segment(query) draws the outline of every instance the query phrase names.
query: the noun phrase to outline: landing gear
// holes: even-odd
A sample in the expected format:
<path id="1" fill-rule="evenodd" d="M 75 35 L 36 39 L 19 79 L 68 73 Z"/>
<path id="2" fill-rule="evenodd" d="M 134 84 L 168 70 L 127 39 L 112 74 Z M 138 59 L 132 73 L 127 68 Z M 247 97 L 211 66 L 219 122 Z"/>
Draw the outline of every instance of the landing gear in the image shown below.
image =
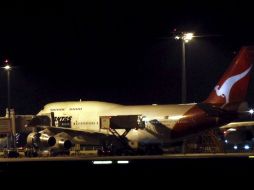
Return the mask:
<path id="1" fill-rule="evenodd" d="M 138 147 L 137 153 L 140 155 L 159 155 L 163 154 L 163 151 L 159 145 L 155 144 L 150 144 L 152 145 L 145 145 L 144 147 L 144 145 L 139 148 Z"/>
<path id="2" fill-rule="evenodd" d="M 115 148 L 112 143 L 104 141 L 102 144 L 102 145 L 100 149 L 98 149 L 97 154 L 100 156 L 110 156 L 115 155 L 116 151 L 115 153 Z"/>
<path id="3" fill-rule="evenodd" d="M 98 156 L 124 156 L 145 155 L 160 155 L 164 153 L 162 149 L 159 144 L 146 145 L 142 145 L 136 149 L 130 149 L 125 147 L 117 148 L 111 144 L 107 146 L 102 146 L 100 150 L 99 148 L 97 152 Z"/>
<path id="4" fill-rule="evenodd" d="M 25 157 L 38 157 L 38 153 L 36 149 L 32 148 L 26 148 L 24 153 L 25 155 Z"/>
<path id="5" fill-rule="evenodd" d="M 68 150 L 63 149 L 65 150 L 53 149 L 51 149 L 50 152 L 50 156 L 69 156 L 70 155 L 70 151 Z"/>

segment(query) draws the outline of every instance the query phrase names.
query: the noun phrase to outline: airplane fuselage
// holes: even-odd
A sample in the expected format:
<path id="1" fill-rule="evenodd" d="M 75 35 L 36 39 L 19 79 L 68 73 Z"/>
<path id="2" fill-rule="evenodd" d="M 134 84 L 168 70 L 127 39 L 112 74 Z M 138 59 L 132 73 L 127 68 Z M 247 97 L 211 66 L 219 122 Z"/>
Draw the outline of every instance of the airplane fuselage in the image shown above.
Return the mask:
<path id="1" fill-rule="evenodd" d="M 109 135 L 110 131 L 105 129 L 101 129 L 100 124 L 100 117 L 105 116 L 139 115 L 142 119 L 145 128 L 132 130 L 128 133 L 127 137 L 130 141 L 169 142 L 175 139 L 180 138 L 197 131 L 204 125 L 207 127 L 214 126 L 218 123 L 218 119 L 207 115 L 206 113 L 195 104 L 165 105 L 148 105 L 126 106 L 118 104 L 92 101 L 84 101 L 80 102 L 59 102 L 47 104 L 37 115 L 44 115 L 53 112 L 54 114 L 55 123 L 56 127 L 67 128 L 78 131 L 82 131 L 97 132 Z M 120 134 L 124 130 L 118 130 Z"/>

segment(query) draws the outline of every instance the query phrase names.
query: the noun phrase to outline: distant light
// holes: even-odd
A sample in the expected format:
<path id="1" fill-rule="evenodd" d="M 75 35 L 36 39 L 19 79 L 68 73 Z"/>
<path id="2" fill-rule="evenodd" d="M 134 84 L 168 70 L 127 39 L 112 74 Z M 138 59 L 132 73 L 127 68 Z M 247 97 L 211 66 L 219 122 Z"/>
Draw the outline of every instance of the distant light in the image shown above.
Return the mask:
<path id="1" fill-rule="evenodd" d="M 223 141 L 226 143 L 228 143 L 228 140 Z"/>
<path id="2" fill-rule="evenodd" d="M 117 161 L 117 164 L 129 164 L 129 161 L 127 160 L 121 160 Z"/>
<path id="3" fill-rule="evenodd" d="M 157 106 L 159 104 L 152 104 L 152 106 Z"/>
<path id="4" fill-rule="evenodd" d="M 175 39 L 178 40 L 180 39 L 180 36 L 175 36 Z"/>
<path id="5" fill-rule="evenodd" d="M 249 156 L 249 158 L 253 159 L 254 157 L 254 156 Z"/>
<path id="6" fill-rule="evenodd" d="M 93 164 L 97 165 L 101 165 L 112 164 L 112 161 L 93 161 Z"/>
<path id="7" fill-rule="evenodd" d="M 254 109 L 250 109 L 248 112 L 251 114 L 253 114 L 254 113 Z"/>
<path id="8" fill-rule="evenodd" d="M 244 148 L 245 150 L 249 150 L 250 148 L 250 146 L 249 145 L 245 145 Z"/>
<path id="9" fill-rule="evenodd" d="M 235 145 L 233 148 L 236 150 L 239 148 Z"/>
<path id="10" fill-rule="evenodd" d="M 4 66 L 6 67 L 2 67 L 6 70 L 10 70 L 11 68 L 11 66 L 9 65 Z"/>

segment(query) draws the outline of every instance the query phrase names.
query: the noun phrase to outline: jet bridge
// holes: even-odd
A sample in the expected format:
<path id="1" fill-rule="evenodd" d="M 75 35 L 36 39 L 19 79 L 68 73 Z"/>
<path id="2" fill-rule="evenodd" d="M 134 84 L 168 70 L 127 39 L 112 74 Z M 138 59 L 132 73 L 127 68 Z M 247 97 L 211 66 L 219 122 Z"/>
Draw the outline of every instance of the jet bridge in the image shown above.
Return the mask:
<path id="1" fill-rule="evenodd" d="M 11 119 L 6 117 L 0 117 L 0 134 L 7 134 L 12 132 L 11 127 Z"/>
<path id="2" fill-rule="evenodd" d="M 7 108 L 6 111 L 6 113 L 5 117 L 0 117 L 0 133 L 2 134 L 13 133 L 14 136 L 16 132 L 15 121 L 15 113 L 13 109 L 10 109 L 10 113 Z"/>

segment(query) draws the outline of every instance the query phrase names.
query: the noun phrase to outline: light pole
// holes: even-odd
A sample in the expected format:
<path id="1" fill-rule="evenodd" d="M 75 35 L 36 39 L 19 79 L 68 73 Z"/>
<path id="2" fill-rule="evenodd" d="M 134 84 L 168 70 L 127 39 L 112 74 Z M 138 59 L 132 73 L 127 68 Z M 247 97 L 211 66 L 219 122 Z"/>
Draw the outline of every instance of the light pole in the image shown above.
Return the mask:
<path id="1" fill-rule="evenodd" d="M 182 91 L 181 98 L 182 103 L 186 103 L 186 96 L 187 92 L 186 81 L 186 68 L 185 51 L 185 44 L 189 42 L 194 36 L 194 34 L 192 33 L 183 33 L 180 35 L 175 36 L 176 41 L 177 40 L 181 40 L 182 44 L 182 80 L 181 87 Z"/>
<path id="2" fill-rule="evenodd" d="M 5 62 L 6 66 L 4 67 L 3 67 L 7 72 L 7 104 L 8 116 L 10 119 L 10 105 L 11 107 L 10 102 L 10 74 L 11 66 L 9 64 L 8 60 L 5 60 Z"/>
<path id="3" fill-rule="evenodd" d="M 7 72 L 7 106 L 8 118 L 10 119 L 11 127 L 11 132 L 10 137 L 11 147 L 15 147 L 14 135 L 13 132 L 14 132 L 11 120 L 10 111 L 11 107 L 10 109 L 11 105 L 10 94 L 10 75 L 11 65 L 10 67 L 9 63 L 7 59 L 4 61 L 6 65 L 3 67 Z M 7 145 L 8 149 L 10 148 L 9 143 L 8 141 Z M 7 138 L 9 138 L 8 136 Z"/>

